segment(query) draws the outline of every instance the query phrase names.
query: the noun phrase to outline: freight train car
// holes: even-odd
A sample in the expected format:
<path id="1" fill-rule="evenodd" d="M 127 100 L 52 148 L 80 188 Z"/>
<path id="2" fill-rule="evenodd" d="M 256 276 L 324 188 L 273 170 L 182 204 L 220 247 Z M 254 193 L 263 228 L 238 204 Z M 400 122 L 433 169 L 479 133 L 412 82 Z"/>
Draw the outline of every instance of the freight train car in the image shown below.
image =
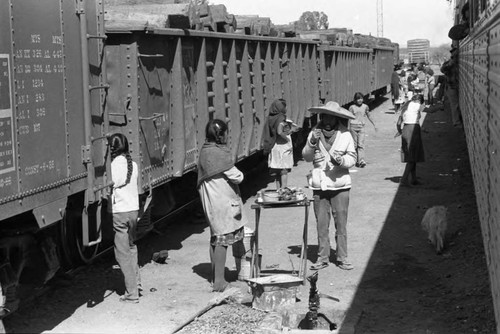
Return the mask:
<path id="1" fill-rule="evenodd" d="M 97 254 L 112 243 L 112 229 L 105 203 L 111 186 L 107 139 L 110 133 L 121 132 L 128 137 L 133 159 L 139 164 L 142 211 L 140 225 L 151 228 L 150 216 L 161 215 L 173 209 L 195 192 L 194 173 L 200 148 L 204 140 L 204 129 L 208 119 L 219 118 L 229 124 L 229 144 L 236 161 L 242 161 L 260 151 L 262 132 L 268 108 L 275 97 L 288 100 L 290 118 L 299 125 L 303 124 L 309 107 L 331 99 L 343 104 L 350 102 L 354 92 L 373 93 L 389 85 L 392 68 L 392 49 L 385 47 L 364 49 L 324 46 L 315 41 L 171 29 L 149 29 L 125 22 L 119 26 L 105 25 L 103 4 L 97 1 L 11 0 L 0 2 L 0 176 L 0 281 L 9 309 L 15 309 L 19 284 L 43 284 L 59 270 L 83 262 L 90 263 Z"/>
<path id="2" fill-rule="evenodd" d="M 498 333 L 500 331 L 500 230 L 498 222 L 500 221 L 500 69 L 500 7 L 498 1 L 486 0 L 471 0 L 467 1 L 459 0 L 457 4 L 456 24 L 465 24 L 470 30 L 468 36 L 461 40 L 458 57 L 459 73 L 459 103 L 463 119 L 475 189 L 476 198 L 489 272 Z M 461 21 L 462 17 L 461 10 L 466 4 L 470 6 L 470 14 L 469 23 Z"/>
<path id="3" fill-rule="evenodd" d="M 15 292 L 18 284 L 37 273 L 37 282 L 49 280 L 61 266 L 62 240 L 79 240 L 89 245 L 98 244 L 99 238 L 90 240 L 83 223 L 100 216 L 103 193 L 109 183 L 105 174 L 109 162 L 106 158 L 106 143 L 107 121 L 101 111 L 106 87 L 100 72 L 104 33 L 102 10 L 92 1 L 43 1 L 23 0 L 0 2 L 0 102 L 0 282 L 7 297 L 8 308 L 15 309 L 17 300 Z M 67 208 L 72 206 L 78 202 L 80 220 L 76 225 L 66 219 Z M 70 237 L 67 233 L 77 233 Z M 83 248 L 77 248 L 84 254 Z"/>

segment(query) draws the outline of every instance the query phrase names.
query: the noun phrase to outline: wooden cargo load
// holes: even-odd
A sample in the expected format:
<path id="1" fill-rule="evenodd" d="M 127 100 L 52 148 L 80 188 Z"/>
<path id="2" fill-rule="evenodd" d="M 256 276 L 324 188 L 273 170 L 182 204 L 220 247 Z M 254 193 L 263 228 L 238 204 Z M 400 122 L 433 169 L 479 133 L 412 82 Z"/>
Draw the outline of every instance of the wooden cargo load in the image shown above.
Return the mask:
<path id="1" fill-rule="evenodd" d="M 254 31 L 256 35 L 265 36 L 269 36 L 271 32 L 271 25 L 272 27 L 271 19 L 268 17 L 257 17 L 254 23 Z"/>
<path id="2" fill-rule="evenodd" d="M 202 29 L 206 31 L 216 31 L 216 25 L 212 15 L 210 6 L 207 3 L 203 3 L 195 6 L 195 10 L 200 18 Z"/>
<path id="3" fill-rule="evenodd" d="M 353 42 L 353 35 L 351 29 L 343 28 L 330 28 L 330 29 L 302 31 L 298 33 L 301 39 L 312 40 L 317 40 L 322 42 L 322 43 L 339 46 L 352 46 Z"/>
<path id="4" fill-rule="evenodd" d="M 163 1 L 160 5 L 158 0 L 154 1 L 150 0 L 146 1 L 141 1 L 140 4 L 135 4 L 133 0 L 126 0 L 122 1 L 116 0 L 106 0 L 115 5 L 109 5 L 105 7 L 105 23 L 107 29 L 118 28 L 126 28 L 128 25 L 141 24 L 145 25 L 144 28 L 168 28 L 191 29 L 199 30 L 202 24 L 195 7 L 189 3 L 172 3 L 172 0 Z"/>
<path id="5" fill-rule="evenodd" d="M 226 5 L 218 4 L 216 5 L 210 5 L 210 9 L 213 20 L 216 26 L 216 31 L 220 32 L 224 32 L 231 33 L 236 31 L 237 27 L 237 23 L 235 15 L 227 13 Z"/>
<path id="6" fill-rule="evenodd" d="M 258 15 L 235 15 L 235 17 L 237 24 L 237 29 L 234 31 L 237 33 L 247 35 L 255 35 L 254 28 L 255 21 L 258 17 Z"/>
<path id="7" fill-rule="evenodd" d="M 294 25 L 292 24 L 286 24 L 282 25 L 276 25 L 274 26 L 278 33 L 278 36 L 281 37 L 296 37 L 297 33 Z"/>

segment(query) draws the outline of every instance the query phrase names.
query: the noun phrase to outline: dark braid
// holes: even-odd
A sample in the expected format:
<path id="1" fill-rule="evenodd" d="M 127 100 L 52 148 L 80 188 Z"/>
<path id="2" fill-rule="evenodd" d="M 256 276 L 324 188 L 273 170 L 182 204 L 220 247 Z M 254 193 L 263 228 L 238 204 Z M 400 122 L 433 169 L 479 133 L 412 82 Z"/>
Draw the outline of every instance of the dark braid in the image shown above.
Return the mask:
<path id="1" fill-rule="evenodd" d="M 129 153 L 128 152 L 125 154 L 124 155 L 127 161 L 127 178 L 125 184 L 126 185 L 130 183 L 131 178 L 133 170 L 133 168 L 132 159 Z"/>
<path id="2" fill-rule="evenodd" d="M 111 156 L 113 160 L 118 156 L 122 155 L 126 158 L 127 162 L 127 177 L 126 181 L 124 185 L 129 184 L 132 176 L 133 168 L 132 159 L 129 152 L 129 147 L 127 137 L 120 133 L 116 133 L 111 136 L 109 140 L 110 149 L 111 151 Z"/>

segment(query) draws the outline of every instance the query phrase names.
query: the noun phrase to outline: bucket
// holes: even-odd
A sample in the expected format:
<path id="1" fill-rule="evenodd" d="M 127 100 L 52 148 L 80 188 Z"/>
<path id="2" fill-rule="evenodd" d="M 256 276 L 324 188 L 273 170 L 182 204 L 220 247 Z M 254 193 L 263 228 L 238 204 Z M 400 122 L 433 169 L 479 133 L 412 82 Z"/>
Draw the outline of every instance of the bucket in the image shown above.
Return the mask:
<path id="1" fill-rule="evenodd" d="M 252 258 L 252 247 L 255 236 L 255 234 L 253 230 L 245 226 L 244 229 L 244 234 L 243 243 L 245 255 L 241 255 L 248 258 Z"/>
<path id="2" fill-rule="evenodd" d="M 236 268 L 238 273 L 238 280 L 242 281 L 250 278 L 251 276 L 251 256 L 250 258 L 246 257 L 238 258 L 235 257 Z M 259 253 L 257 264 L 258 268 L 262 267 L 261 266 L 262 259 L 262 255 L 260 254 Z"/>
<path id="3" fill-rule="evenodd" d="M 252 247 L 255 236 L 254 231 L 248 227 L 244 226 L 244 236 L 243 241 L 239 243 L 239 247 L 233 248 L 233 255 L 235 259 L 236 269 L 238 273 L 238 280 L 244 280 L 250 277 L 250 268 L 253 251 Z"/>
<path id="4" fill-rule="evenodd" d="M 252 246 L 254 238 L 254 231 L 248 227 L 244 227 L 244 237 L 242 241 L 234 244 L 233 247 L 233 256 L 236 258 L 242 258 L 246 257 L 251 258 L 252 256 Z"/>

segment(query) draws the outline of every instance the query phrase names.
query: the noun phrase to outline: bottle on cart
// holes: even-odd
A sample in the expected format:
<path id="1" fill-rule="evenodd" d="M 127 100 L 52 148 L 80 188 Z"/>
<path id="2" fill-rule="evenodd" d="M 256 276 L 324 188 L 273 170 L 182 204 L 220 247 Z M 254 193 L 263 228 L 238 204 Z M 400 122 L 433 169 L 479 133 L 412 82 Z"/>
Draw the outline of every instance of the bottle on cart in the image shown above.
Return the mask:
<path id="1" fill-rule="evenodd" d="M 301 201 L 305 199 L 306 198 L 304 193 L 302 189 L 303 188 L 298 188 L 296 194 L 296 199 Z"/>
<path id="2" fill-rule="evenodd" d="M 257 194 L 257 201 L 258 203 L 262 203 L 263 201 L 263 196 L 262 191 L 258 191 Z"/>

